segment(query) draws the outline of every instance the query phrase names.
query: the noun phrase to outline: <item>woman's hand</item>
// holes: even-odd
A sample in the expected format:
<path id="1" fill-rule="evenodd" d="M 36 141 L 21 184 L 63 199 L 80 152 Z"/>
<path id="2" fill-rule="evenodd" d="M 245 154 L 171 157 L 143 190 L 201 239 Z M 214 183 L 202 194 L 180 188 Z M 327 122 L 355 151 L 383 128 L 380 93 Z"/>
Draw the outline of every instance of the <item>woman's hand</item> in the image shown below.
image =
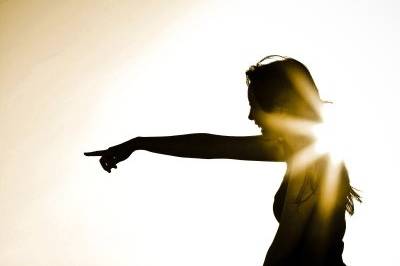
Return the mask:
<path id="1" fill-rule="evenodd" d="M 117 163 L 118 163 L 126 159 L 133 153 L 134 149 L 127 147 L 128 145 L 124 144 L 120 144 L 109 148 L 105 150 L 101 150 L 89 152 L 85 152 L 84 155 L 89 156 L 101 156 L 100 160 L 99 160 L 101 165 L 103 169 L 109 173 L 110 173 L 112 168 L 117 168 Z"/>

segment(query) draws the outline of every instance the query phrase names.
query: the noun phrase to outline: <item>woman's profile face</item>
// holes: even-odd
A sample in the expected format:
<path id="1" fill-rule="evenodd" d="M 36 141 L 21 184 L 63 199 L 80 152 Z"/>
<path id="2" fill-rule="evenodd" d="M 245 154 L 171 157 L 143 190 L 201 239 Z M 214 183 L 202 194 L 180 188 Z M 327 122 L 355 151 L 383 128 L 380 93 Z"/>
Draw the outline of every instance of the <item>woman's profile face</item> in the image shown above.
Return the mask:
<path id="1" fill-rule="evenodd" d="M 255 124 L 260 128 L 263 135 L 266 136 L 276 138 L 281 137 L 278 135 L 280 135 L 269 122 L 269 117 L 272 116 L 272 113 L 265 112 L 260 106 L 257 101 L 256 102 L 255 96 L 251 90 L 249 88 L 248 93 L 248 97 L 250 108 L 249 112 L 248 119 L 254 121 Z"/>
<path id="2" fill-rule="evenodd" d="M 248 119 L 254 121 L 254 122 L 258 127 L 262 128 L 262 111 L 255 99 L 255 97 L 251 90 L 249 88 L 248 93 L 248 97 L 250 108 L 249 112 Z"/>

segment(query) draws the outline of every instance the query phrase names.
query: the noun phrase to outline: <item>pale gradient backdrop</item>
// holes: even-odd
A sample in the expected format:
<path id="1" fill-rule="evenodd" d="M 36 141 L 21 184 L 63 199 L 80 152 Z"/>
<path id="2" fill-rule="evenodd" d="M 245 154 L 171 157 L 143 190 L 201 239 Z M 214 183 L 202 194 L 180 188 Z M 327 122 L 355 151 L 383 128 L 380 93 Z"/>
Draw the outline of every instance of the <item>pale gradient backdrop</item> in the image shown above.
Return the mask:
<path id="1" fill-rule="evenodd" d="M 47 0 L 25 1 L 0 1 L 0 265 L 9 266 L 75 265 L 200 266 L 260 266 L 277 228 L 272 212 L 273 196 L 286 169 L 283 164 L 221 160 L 194 160 L 137 152 L 110 174 L 103 171 L 95 158 L 84 157 L 82 152 L 105 148 L 136 136 L 150 136 L 202 132 L 232 135 L 258 134 L 257 129 L 247 118 L 248 107 L 244 71 L 265 55 L 277 53 L 294 57 L 308 66 L 324 98 L 335 101 L 345 125 L 349 138 L 346 142 L 346 154 L 353 185 L 361 190 L 365 203 L 356 205 L 355 215 L 347 218 L 344 259 L 348 265 L 398 265 L 400 258 L 398 247 L 400 234 L 398 209 L 399 195 L 398 138 L 399 90 L 399 4 L 395 1 L 180 1 L 55 1 Z"/>

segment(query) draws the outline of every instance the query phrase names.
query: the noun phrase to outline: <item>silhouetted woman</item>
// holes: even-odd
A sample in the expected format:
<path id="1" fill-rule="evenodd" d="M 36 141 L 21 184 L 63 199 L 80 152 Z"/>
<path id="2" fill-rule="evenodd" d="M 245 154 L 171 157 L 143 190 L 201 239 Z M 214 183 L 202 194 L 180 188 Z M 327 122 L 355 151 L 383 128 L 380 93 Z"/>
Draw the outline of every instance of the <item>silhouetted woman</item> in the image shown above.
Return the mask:
<path id="1" fill-rule="evenodd" d="M 136 150 L 143 150 L 163 154 L 182 157 L 213 159 L 219 158 L 245 160 L 287 162 L 287 171 L 275 196 L 273 208 L 274 214 L 279 223 L 279 227 L 265 258 L 264 265 L 269 266 L 283 265 L 310 266 L 318 265 L 329 266 L 345 265 L 342 260 L 343 244 L 342 240 L 345 230 L 345 211 L 353 215 L 353 198 L 360 200 L 359 196 L 350 185 L 347 171 L 343 163 L 332 163 L 327 154 L 318 154 L 310 149 L 316 140 L 314 136 L 306 125 L 310 125 L 321 122 L 320 109 L 323 103 L 319 97 L 318 91 L 308 70 L 303 64 L 293 59 L 279 56 L 267 56 L 246 72 L 250 110 L 248 118 L 261 128 L 262 135 L 252 136 L 224 136 L 200 133 L 160 137 L 138 137 L 104 150 L 84 153 L 89 156 L 101 156 L 100 161 L 102 168 L 108 172 L 121 161 L 125 160 Z"/>

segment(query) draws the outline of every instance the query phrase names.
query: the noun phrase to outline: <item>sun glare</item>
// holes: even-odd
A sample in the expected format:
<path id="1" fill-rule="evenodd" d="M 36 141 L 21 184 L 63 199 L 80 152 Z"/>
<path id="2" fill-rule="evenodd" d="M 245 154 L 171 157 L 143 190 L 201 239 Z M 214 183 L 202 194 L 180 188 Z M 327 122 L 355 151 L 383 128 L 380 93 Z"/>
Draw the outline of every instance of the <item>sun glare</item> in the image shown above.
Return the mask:
<path id="1" fill-rule="evenodd" d="M 338 117 L 340 117 L 338 112 L 333 105 L 329 104 L 325 104 L 320 110 L 322 117 L 323 122 L 321 123 L 314 124 L 311 129 L 313 136 L 314 134 L 315 140 L 314 146 L 315 148 L 315 152 L 321 155 L 328 154 L 331 158 L 333 162 L 339 162 L 345 159 L 345 151 L 344 147 L 347 141 L 343 133 L 344 129 L 343 120 Z"/>
<path id="2" fill-rule="evenodd" d="M 293 132 L 297 135 L 302 136 L 312 136 L 314 142 L 298 151 L 291 159 L 294 167 L 300 170 L 313 162 L 323 156 L 328 155 L 332 163 L 338 164 L 346 159 L 346 147 L 351 147 L 350 137 L 345 134 L 350 134 L 345 130 L 348 126 L 348 122 L 345 117 L 342 116 L 337 107 L 333 104 L 324 104 L 318 108 L 322 118 L 322 122 L 317 123 L 310 120 L 306 120 L 291 116 L 283 116 L 279 114 L 270 114 L 266 120 L 271 126 L 279 131 L 286 132 Z"/>

